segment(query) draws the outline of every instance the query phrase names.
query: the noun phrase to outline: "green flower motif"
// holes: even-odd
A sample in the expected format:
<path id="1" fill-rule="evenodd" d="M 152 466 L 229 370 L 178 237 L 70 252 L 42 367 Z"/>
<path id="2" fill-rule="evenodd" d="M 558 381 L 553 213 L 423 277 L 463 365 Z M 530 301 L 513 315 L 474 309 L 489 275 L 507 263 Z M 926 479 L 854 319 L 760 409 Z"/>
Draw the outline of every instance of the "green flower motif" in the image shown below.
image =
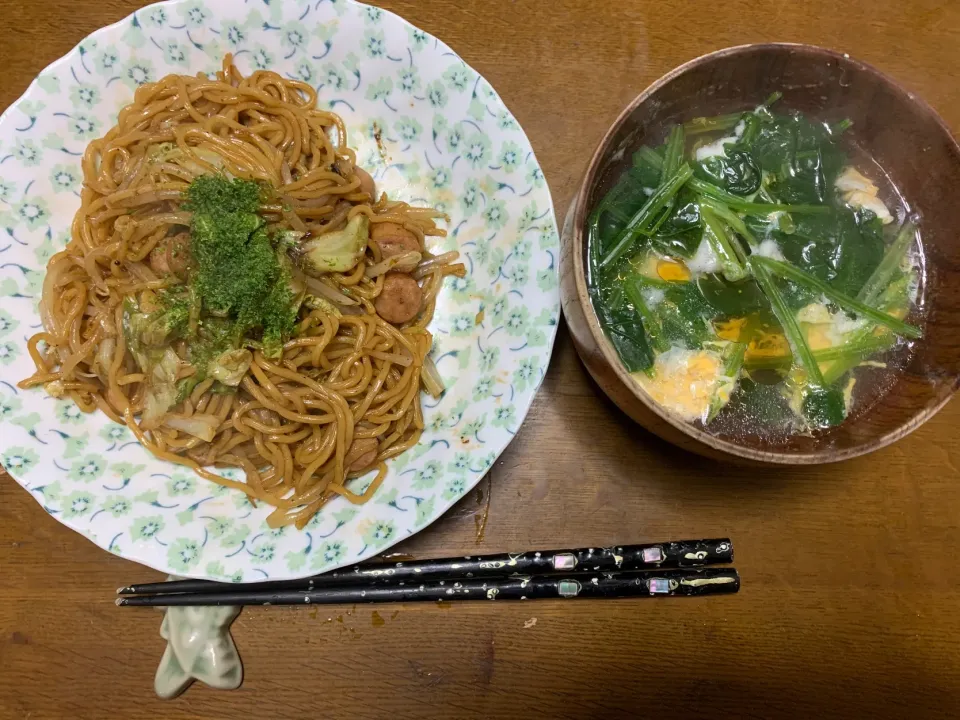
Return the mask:
<path id="1" fill-rule="evenodd" d="M 77 405 L 70 400 L 57 400 L 55 413 L 60 422 L 69 424 L 78 425 L 83 423 L 84 414 Z"/>
<path id="2" fill-rule="evenodd" d="M 252 558 L 255 563 L 268 563 L 273 560 L 276 550 L 276 545 L 273 543 L 265 542 L 260 544 L 250 552 Z"/>
<path id="3" fill-rule="evenodd" d="M 504 171 L 511 174 L 519 165 L 522 161 L 522 149 L 515 143 L 511 141 L 505 141 L 501 148 L 501 151 L 498 157 L 499 163 Z"/>
<path id="4" fill-rule="evenodd" d="M 387 521 L 380 521 L 371 526 L 362 536 L 364 543 L 369 546 L 378 547 L 382 546 L 388 543 L 395 533 L 395 527 L 393 522 Z"/>
<path id="5" fill-rule="evenodd" d="M 188 50 L 175 41 L 171 41 L 167 45 L 165 52 L 166 59 L 169 63 L 177 65 L 186 66 L 189 62 Z"/>
<path id="6" fill-rule="evenodd" d="M 89 493 L 81 491 L 77 491 L 66 496 L 62 499 L 61 508 L 63 517 L 68 518 L 74 518 L 82 516 L 88 513 L 94 505 L 94 497 Z"/>
<path id="7" fill-rule="evenodd" d="M 444 126 L 443 129 L 438 132 L 435 121 L 435 134 L 446 130 L 446 141 L 448 149 L 451 154 L 456 154 L 460 152 L 464 142 L 464 136 L 463 131 L 460 125 L 456 124 L 448 127 Z M 472 182 L 472 180 L 467 182 Z"/>
<path id="8" fill-rule="evenodd" d="M 435 496 L 430 496 L 417 503 L 416 508 L 415 527 L 420 527 L 429 522 L 434 512 L 435 500 Z"/>
<path id="9" fill-rule="evenodd" d="M 374 23 L 379 23 L 383 15 L 383 10 L 379 8 L 371 6 L 365 6 L 365 14 L 368 21 Z"/>
<path id="10" fill-rule="evenodd" d="M 347 85 L 346 75 L 336 67 L 332 65 L 327 65 L 324 70 L 324 74 L 321 79 L 321 87 L 327 87 L 336 90 L 341 90 Z"/>
<path id="11" fill-rule="evenodd" d="M 512 287 L 522 287 L 529 281 L 529 269 L 528 265 L 517 262 L 513 264 L 508 274 Z"/>
<path id="12" fill-rule="evenodd" d="M 70 96 L 72 104 L 76 106 L 91 109 L 97 104 L 100 98 L 100 91 L 96 86 L 87 84 L 80 84 L 72 88 Z"/>
<path id="13" fill-rule="evenodd" d="M 440 432 L 447 426 L 447 417 L 442 413 L 436 413 L 427 425 L 428 429 L 434 432 Z"/>
<path id="14" fill-rule="evenodd" d="M 200 556 L 201 549 L 199 545 L 196 541 L 181 538 L 172 543 L 168 550 L 168 561 L 173 569 L 181 572 L 185 572 L 198 563 Z"/>
<path id="15" fill-rule="evenodd" d="M 383 57 L 386 53 L 385 41 L 383 32 L 368 31 L 363 35 L 363 47 L 367 54 L 372 58 L 376 58 Z"/>
<path id="16" fill-rule="evenodd" d="M 147 83 L 152 82 L 157 79 L 153 66 L 149 61 L 133 59 L 131 63 L 125 70 L 123 74 L 124 81 L 129 85 L 138 87 Z"/>
<path id="17" fill-rule="evenodd" d="M 494 410 L 492 425 L 509 429 L 509 426 L 513 425 L 515 421 L 515 409 L 513 405 L 502 405 Z"/>
<path id="18" fill-rule="evenodd" d="M 475 212 L 479 204 L 481 191 L 478 183 L 471 177 L 464 185 L 460 198 L 460 204 L 463 215 L 469 217 Z"/>
<path id="19" fill-rule="evenodd" d="M 472 299 L 471 295 L 475 294 L 476 290 L 475 283 L 472 277 L 468 275 L 464 277 L 448 276 L 447 281 L 447 285 L 450 289 L 450 293 L 455 302 L 462 304 Z"/>
<path id="20" fill-rule="evenodd" d="M 438 166 L 427 176 L 434 190 L 440 190 L 446 188 L 450 185 L 452 178 L 452 171 L 449 167 Z M 420 127 L 418 123 L 417 128 L 417 133 L 419 136 Z"/>
<path id="21" fill-rule="evenodd" d="M 460 438 L 462 442 L 467 442 L 475 438 L 478 433 L 483 430 L 486 424 L 486 415 L 484 414 L 478 418 L 465 424 L 460 431 Z"/>
<path id="22" fill-rule="evenodd" d="M 403 140 L 409 143 L 417 141 L 421 134 L 423 129 L 421 125 L 416 119 L 404 116 L 402 115 L 395 125 L 396 131 Z"/>
<path id="23" fill-rule="evenodd" d="M 299 80 L 309 84 L 313 84 L 316 78 L 316 73 L 312 64 L 307 60 L 303 60 L 298 64 L 293 73 L 294 77 Z"/>
<path id="24" fill-rule="evenodd" d="M 544 187 L 545 180 L 541 169 L 535 162 L 527 165 L 526 181 L 536 188 Z"/>
<path id="25" fill-rule="evenodd" d="M 452 65 L 443 73 L 443 77 L 451 87 L 461 92 L 465 91 L 469 86 L 471 79 L 470 73 L 465 65 L 461 63 L 458 65 Z"/>
<path id="26" fill-rule="evenodd" d="M 75 481 L 88 483 L 99 477 L 103 472 L 105 468 L 105 463 L 101 458 L 94 456 L 87 456 L 73 463 L 68 476 Z"/>
<path id="27" fill-rule="evenodd" d="M 69 125 L 70 131 L 75 139 L 80 140 L 88 140 L 98 135 L 99 121 L 92 117 L 85 115 L 80 114 L 73 116 Z"/>
<path id="28" fill-rule="evenodd" d="M 274 62 L 273 56 L 262 46 L 259 46 L 252 52 L 252 62 L 255 68 L 259 70 L 271 70 Z"/>
<path id="29" fill-rule="evenodd" d="M 78 188 L 80 183 L 80 176 L 79 172 L 76 168 L 66 165 L 57 165 L 53 167 L 50 176 L 51 184 L 55 192 L 71 192 Z"/>
<path id="30" fill-rule="evenodd" d="M 131 527 L 131 535 L 134 540 L 149 540 L 156 536 L 164 527 L 164 522 L 162 516 L 157 515 L 149 517 L 137 518 Z"/>
<path id="31" fill-rule="evenodd" d="M 119 68 L 117 67 L 119 58 L 116 52 L 110 49 L 106 49 L 98 55 L 95 61 L 95 66 L 103 73 L 108 75 L 116 75 Z"/>
<path id="32" fill-rule="evenodd" d="M 332 517 L 335 522 L 342 525 L 351 521 L 359 512 L 355 507 L 345 507 L 332 513 Z"/>
<path id="33" fill-rule="evenodd" d="M 22 404 L 19 398 L 9 395 L 0 396 L 0 421 L 5 421 L 12 417 L 12 415 L 20 410 Z"/>
<path id="34" fill-rule="evenodd" d="M 461 313 L 454 316 L 451 321 L 450 332 L 454 337 L 464 337 L 471 334 L 476 324 L 475 319 L 475 314 L 465 313 Z"/>
<path id="35" fill-rule="evenodd" d="M 335 564 L 341 562 L 346 552 L 346 545 L 340 541 L 332 540 L 334 541 L 326 541 L 322 544 L 314 551 L 313 556 L 314 567 L 324 564 Z"/>
<path id="36" fill-rule="evenodd" d="M 557 287 L 557 274 L 555 270 L 551 269 L 547 269 L 538 272 L 536 276 L 537 284 L 538 288 L 542 291 L 547 292 L 551 291 Z"/>
<path id="37" fill-rule="evenodd" d="M 503 273 L 503 265 L 506 259 L 506 255 L 503 249 L 497 246 L 490 251 L 488 261 L 488 270 L 491 276 L 496 278 Z"/>
<path id="38" fill-rule="evenodd" d="M 514 245 L 511 252 L 514 259 L 519 261 L 526 262 L 531 258 L 532 250 L 532 244 L 530 240 L 521 237 Z"/>
<path id="39" fill-rule="evenodd" d="M 473 389 L 473 400 L 478 402 L 486 399 L 490 397 L 496 380 L 491 376 L 480 377 Z"/>
<path id="40" fill-rule="evenodd" d="M 427 44 L 429 39 L 427 33 L 419 29 L 413 27 L 409 27 L 408 30 L 410 41 L 413 46 L 413 50 L 418 51 L 423 49 Z"/>
<path id="41" fill-rule="evenodd" d="M 446 107 L 449 97 L 446 88 L 439 80 L 435 80 L 426 87 L 427 98 L 433 108 L 438 108 Z"/>
<path id="42" fill-rule="evenodd" d="M 529 312 L 525 306 L 519 306 L 511 309 L 506 317 L 505 326 L 508 334 L 512 336 L 520 336 L 526 331 L 529 321 Z"/>
<path id="43" fill-rule="evenodd" d="M 40 162 L 41 156 L 36 144 L 30 140 L 17 140 L 14 145 L 13 152 L 14 156 L 25 166 L 35 166 Z"/>
<path id="44" fill-rule="evenodd" d="M 10 420 L 13 424 L 23 428 L 29 433 L 34 433 L 36 427 L 40 421 L 40 415 L 37 413 L 27 413 L 29 414 Z M 3 346 L 0 346 L 0 353 L 3 349 Z"/>
<path id="45" fill-rule="evenodd" d="M 119 496 L 109 496 L 104 500 L 103 509 L 115 517 L 120 517 L 130 512 L 132 508 L 132 503 L 126 498 Z"/>
<path id="46" fill-rule="evenodd" d="M 85 449 L 88 443 L 88 437 L 87 433 L 83 433 L 82 435 L 69 437 L 65 439 L 65 449 L 63 454 L 64 458 L 71 458 L 79 456 Z"/>
<path id="47" fill-rule="evenodd" d="M 464 452 L 457 452 L 454 456 L 454 458 L 452 462 L 448 464 L 448 470 L 452 472 L 464 472 L 469 469 L 470 457 L 468 453 Z"/>
<path id="48" fill-rule="evenodd" d="M 488 227 L 493 230 L 498 230 L 502 228 L 509 219 L 509 214 L 506 209 L 505 203 L 499 199 L 489 202 L 482 214 Z"/>
<path id="49" fill-rule="evenodd" d="M 288 568 L 293 571 L 298 571 L 305 565 L 307 557 L 305 551 L 290 551 L 285 554 L 284 558 Z"/>
<path id="50" fill-rule="evenodd" d="M 513 383 L 516 390 L 520 392 L 533 385 L 538 374 L 537 360 L 533 357 L 528 357 L 523 360 L 513 374 Z"/>
<path id="51" fill-rule="evenodd" d="M 368 86 L 365 96 L 367 100 L 376 101 L 386 99 L 392 93 L 393 87 L 393 81 L 388 77 L 383 77 Z"/>
<path id="52" fill-rule="evenodd" d="M 497 114 L 497 124 L 500 129 L 505 130 L 515 130 L 519 127 L 515 120 L 506 109 L 502 109 Z"/>
<path id="53" fill-rule="evenodd" d="M 246 31 L 237 23 L 228 23 L 222 27 L 220 37 L 232 48 L 236 48 L 246 41 L 247 37 Z"/>
<path id="54" fill-rule="evenodd" d="M 156 7 L 147 14 L 146 20 L 148 24 L 158 28 L 166 24 L 168 18 L 165 10 L 161 7 Z"/>
<path id="55" fill-rule="evenodd" d="M 398 78 L 398 87 L 403 93 L 411 94 L 417 91 L 421 85 L 421 81 L 416 69 L 412 67 L 402 69 Z"/>
<path id="56" fill-rule="evenodd" d="M 286 24 L 281 32 L 281 45 L 293 53 L 297 52 L 307 44 L 308 38 L 308 33 L 304 25 L 298 22 Z"/>
<path id="57" fill-rule="evenodd" d="M 428 461 L 423 468 L 417 471 L 412 486 L 415 489 L 426 489 L 434 486 L 441 472 L 441 465 L 436 461 Z"/>
<path id="58" fill-rule="evenodd" d="M 487 112 L 486 106 L 475 97 L 473 97 L 468 108 L 468 115 L 479 122 L 486 116 Z"/>
<path id="59" fill-rule="evenodd" d="M 0 309 L 0 337 L 1 337 L 9 333 L 19 325 L 19 321 L 14 318 L 7 311 Z"/>
<path id="60" fill-rule="evenodd" d="M 39 295 L 41 291 L 44 274 L 42 272 L 34 270 L 27 270 L 24 274 L 27 284 L 25 290 L 28 295 Z"/>
<path id="61" fill-rule="evenodd" d="M 477 168 L 489 162 L 491 155 L 491 141 L 487 135 L 480 133 L 475 133 L 466 141 L 464 155 L 473 168 Z"/>
<path id="62" fill-rule="evenodd" d="M 551 223 L 541 229 L 539 240 L 539 247 L 542 249 L 550 249 L 558 247 L 559 238 L 556 229 Z"/>
<path id="63" fill-rule="evenodd" d="M 227 533 L 233 529 L 234 523 L 233 518 L 226 516 L 209 519 L 206 526 L 208 533 L 211 537 L 219 538 L 224 537 Z"/>
<path id="64" fill-rule="evenodd" d="M 179 475 L 175 474 L 166 484 L 168 495 L 175 496 L 192 493 L 196 485 L 194 477 L 183 475 Z"/>
<path id="65" fill-rule="evenodd" d="M 228 532 L 222 537 L 220 542 L 221 546 L 235 546 L 240 544 L 245 541 L 250 534 L 251 531 L 249 527 L 245 525 L 238 525 Z"/>
<path id="66" fill-rule="evenodd" d="M 134 18 L 130 24 L 128 24 L 122 36 L 122 43 L 133 48 L 141 48 L 146 44 L 147 40 L 138 19 Z"/>
<path id="67" fill-rule="evenodd" d="M 114 423 L 110 423 L 100 431 L 99 436 L 109 443 L 112 444 L 118 443 L 134 439 L 128 428 L 125 426 Z"/>
<path id="68" fill-rule="evenodd" d="M 497 346 L 490 346 L 481 353 L 479 360 L 479 368 L 481 372 L 492 372 L 498 363 L 500 352 L 500 348 Z"/>
<path id="69" fill-rule="evenodd" d="M 15 476 L 21 476 L 27 473 L 36 465 L 39 460 L 39 456 L 31 449 L 17 446 L 19 447 L 11 447 L 2 457 L 2 465 L 11 474 Z"/>
<path id="70" fill-rule="evenodd" d="M 111 473 L 122 480 L 129 480 L 139 473 L 146 469 L 146 465 L 137 465 L 124 462 L 116 463 L 111 466 Z M 140 497 L 136 499 L 140 502 Z M 156 497 L 153 498 L 155 501 Z"/>
<path id="71" fill-rule="evenodd" d="M 180 12 L 185 24 L 189 27 L 198 28 L 202 27 L 207 17 L 207 13 L 199 2 L 192 2 L 183 6 L 180 10 Z"/>
<path id="72" fill-rule="evenodd" d="M 447 484 L 442 494 L 442 499 L 449 501 L 462 496 L 466 491 L 466 480 L 462 477 L 454 477 Z"/>
<path id="73" fill-rule="evenodd" d="M 19 354 L 19 349 L 13 342 L 5 342 L 0 345 L 0 364 L 7 365 L 13 362 L 13 361 Z"/>
<path id="74" fill-rule="evenodd" d="M 13 183 L 4 180 L 0 180 L 0 201 L 4 202 L 8 202 L 13 192 L 15 187 Z"/>
<path id="75" fill-rule="evenodd" d="M 40 87 L 48 93 L 53 94 L 59 92 L 60 86 L 60 82 L 59 77 L 51 73 L 43 72 L 37 77 L 37 82 Z"/>

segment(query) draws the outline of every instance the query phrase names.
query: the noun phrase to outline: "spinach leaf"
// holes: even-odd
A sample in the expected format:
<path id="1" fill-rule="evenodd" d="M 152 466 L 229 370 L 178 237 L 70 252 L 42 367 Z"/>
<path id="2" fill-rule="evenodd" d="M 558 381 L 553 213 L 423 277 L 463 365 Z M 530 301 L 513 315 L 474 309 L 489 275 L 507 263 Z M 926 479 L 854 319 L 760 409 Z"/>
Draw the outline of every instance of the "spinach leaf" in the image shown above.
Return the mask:
<path id="1" fill-rule="evenodd" d="M 767 301 L 756 281 L 750 278 L 737 282 L 730 282 L 726 280 L 719 274 L 702 275 L 697 282 L 697 286 L 706 303 L 723 317 L 744 317 L 767 306 Z"/>
<path id="2" fill-rule="evenodd" d="M 745 196 L 755 193 L 760 188 L 761 174 L 759 168 L 749 153 L 741 150 L 728 151 L 727 156 L 717 156 L 708 158 L 696 164 L 695 168 L 695 174 L 702 179 L 718 186 L 733 194 Z"/>

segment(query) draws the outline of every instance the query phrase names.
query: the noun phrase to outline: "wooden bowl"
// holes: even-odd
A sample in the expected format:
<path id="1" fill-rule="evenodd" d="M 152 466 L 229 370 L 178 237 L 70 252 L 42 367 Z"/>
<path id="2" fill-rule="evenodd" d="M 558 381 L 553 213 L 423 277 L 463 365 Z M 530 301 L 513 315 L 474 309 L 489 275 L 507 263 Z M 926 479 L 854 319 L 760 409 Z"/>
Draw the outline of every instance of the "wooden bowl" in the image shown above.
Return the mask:
<path id="1" fill-rule="evenodd" d="M 595 152 L 564 223 L 560 263 L 562 307 L 582 361 L 603 391 L 634 420 L 671 443 L 710 457 L 757 463 L 810 464 L 843 460 L 876 450 L 908 434 L 936 413 L 957 390 L 960 371 L 960 148 L 935 110 L 876 69 L 843 55 L 813 46 L 790 44 L 757 44 L 731 48 L 705 55 L 673 70 L 640 94 L 617 118 Z M 662 141 L 665 124 L 756 107 L 777 89 L 785 94 L 779 106 L 799 110 L 830 122 L 852 118 L 851 140 L 880 164 L 900 192 L 909 209 L 919 215 L 926 267 L 925 304 L 925 339 L 920 342 L 905 372 L 873 408 L 833 429 L 810 436 L 796 436 L 777 443 L 757 437 L 725 437 L 707 433 L 656 405 L 628 374 L 600 326 L 588 296 L 585 275 L 586 253 L 586 217 L 630 162 L 631 152 L 645 143 Z"/>

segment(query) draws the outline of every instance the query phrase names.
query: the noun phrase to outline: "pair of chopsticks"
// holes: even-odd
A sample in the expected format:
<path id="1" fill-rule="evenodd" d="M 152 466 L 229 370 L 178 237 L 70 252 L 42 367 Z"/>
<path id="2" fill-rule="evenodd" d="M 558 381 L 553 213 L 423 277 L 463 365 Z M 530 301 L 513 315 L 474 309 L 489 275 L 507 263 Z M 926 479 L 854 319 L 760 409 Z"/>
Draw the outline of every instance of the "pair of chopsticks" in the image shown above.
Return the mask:
<path id="1" fill-rule="evenodd" d="M 733 549 L 730 539 L 708 539 L 603 548 L 539 551 L 404 562 L 364 563 L 304 579 L 236 584 L 199 580 L 187 580 L 133 585 L 118 589 L 117 606 L 222 606 L 405 602 L 489 599 L 610 598 L 677 596 L 700 596 L 735 593 L 740 589 L 740 577 L 734 568 L 707 567 L 733 562 Z"/>

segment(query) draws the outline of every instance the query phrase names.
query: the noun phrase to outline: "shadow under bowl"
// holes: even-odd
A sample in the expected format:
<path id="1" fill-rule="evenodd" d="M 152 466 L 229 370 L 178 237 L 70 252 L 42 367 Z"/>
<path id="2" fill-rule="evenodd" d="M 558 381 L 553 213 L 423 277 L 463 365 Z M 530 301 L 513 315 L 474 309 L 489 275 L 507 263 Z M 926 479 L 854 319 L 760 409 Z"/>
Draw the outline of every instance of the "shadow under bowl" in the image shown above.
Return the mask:
<path id="1" fill-rule="evenodd" d="M 960 380 L 960 147 L 934 109 L 876 69 L 844 55 L 813 46 L 790 44 L 755 44 L 726 49 L 702 56 L 668 73 L 637 97 L 616 120 L 596 150 L 566 218 L 562 234 L 560 266 L 562 307 L 581 360 L 604 392 L 634 420 L 671 443 L 710 457 L 751 463 L 810 464 L 839 461 L 871 452 L 903 437 L 934 415 L 952 397 Z M 881 167 L 909 211 L 919 217 L 925 269 L 923 321 L 925 334 L 895 382 L 868 411 L 826 431 L 773 440 L 757 435 L 717 436 L 683 420 L 656 404 L 628 374 L 601 328 L 588 294 L 586 278 L 586 226 L 589 213 L 629 165 L 632 152 L 644 144 L 661 142 L 667 126 L 694 118 L 752 109 L 777 90 L 784 94 L 778 105 L 833 123 L 849 117 L 854 125 L 848 133 L 857 149 Z"/>

